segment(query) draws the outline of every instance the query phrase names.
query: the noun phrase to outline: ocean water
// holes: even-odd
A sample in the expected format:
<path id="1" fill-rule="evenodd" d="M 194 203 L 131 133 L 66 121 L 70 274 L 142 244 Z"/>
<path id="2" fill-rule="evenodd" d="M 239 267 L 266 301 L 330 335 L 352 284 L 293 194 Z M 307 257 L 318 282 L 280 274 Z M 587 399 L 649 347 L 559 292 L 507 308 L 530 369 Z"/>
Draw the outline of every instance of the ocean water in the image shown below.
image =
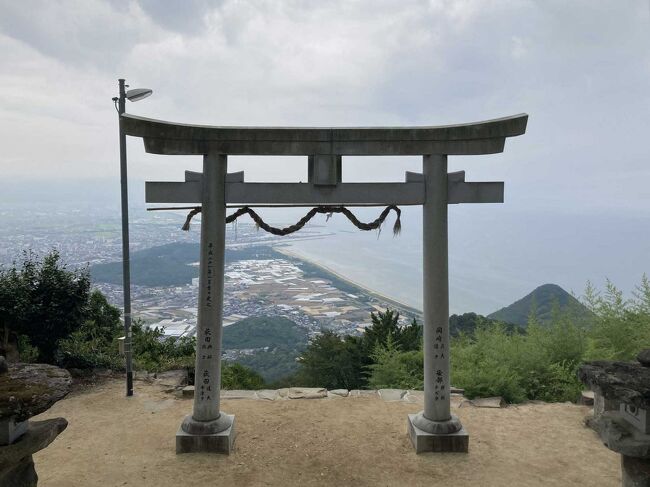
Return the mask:
<path id="1" fill-rule="evenodd" d="M 644 216 L 598 215 L 579 215 L 546 211 L 537 214 L 514 212 L 498 205 L 460 205 L 449 207 L 449 247 L 450 313 L 474 312 L 488 314 L 510 304 L 544 283 L 554 283 L 581 296 L 588 280 L 601 290 L 608 278 L 629 297 L 645 271 L 650 273 L 650 239 L 648 235 L 648 221 Z M 342 216 L 336 214 L 326 223 L 324 216 L 316 222 L 337 234 L 320 239 L 296 242 L 288 245 L 293 252 L 323 265 L 357 283 L 418 309 L 422 309 L 422 240 L 421 209 L 407 209 L 403 211 L 401 236 L 392 237 L 393 216 L 388 218 L 380 234 L 358 230 Z M 362 220 L 369 221 L 377 217 L 379 209 L 355 209 Z"/>

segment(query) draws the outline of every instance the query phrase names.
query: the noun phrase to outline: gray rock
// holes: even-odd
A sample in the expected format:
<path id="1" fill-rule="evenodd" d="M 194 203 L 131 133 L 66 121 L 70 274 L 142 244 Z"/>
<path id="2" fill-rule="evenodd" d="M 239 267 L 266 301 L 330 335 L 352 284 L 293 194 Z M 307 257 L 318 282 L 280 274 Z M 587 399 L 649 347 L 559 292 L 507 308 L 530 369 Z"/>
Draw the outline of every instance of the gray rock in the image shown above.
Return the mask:
<path id="1" fill-rule="evenodd" d="M 134 376 L 134 380 L 137 380 L 149 383 L 151 383 L 155 380 L 154 377 L 155 374 L 149 373 L 148 371 L 144 370 L 137 370 L 133 372 Z"/>
<path id="2" fill-rule="evenodd" d="M 290 388 L 287 395 L 289 399 L 318 399 L 327 397 L 327 390 L 323 388 Z"/>
<path id="3" fill-rule="evenodd" d="M 195 390 L 194 386 L 186 386 L 182 388 L 182 392 L 181 396 L 184 398 L 193 398 Z"/>
<path id="4" fill-rule="evenodd" d="M 187 385 L 188 379 L 187 370 L 180 369 L 178 370 L 171 370 L 156 374 L 155 382 L 160 385 L 164 387 L 171 388 L 175 388 Z"/>
<path id="5" fill-rule="evenodd" d="M 0 374 L 2 374 L 8 372 L 8 365 L 6 360 L 4 356 L 0 356 Z"/>
<path id="6" fill-rule="evenodd" d="M 396 389 L 378 389 L 378 393 L 381 399 L 385 401 L 401 401 L 407 392 L 406 390 Z"/>
<path id="7" fill-rule="evenodd" d="M 68 371 L 73 378 L 91 378 L 93 375 L 93 370 L 91 369 L 67 368 Z"/>
<path id="8" fill-rule="evenodd" d="M 0 375 L 0 418 L 13 418 L 17 422 L 23 421 L 48 409 L 53 404 L 67 395 L 70 389 L 72 379 L 68 371 L 54 366 L 43 364 L 29 364 L 20 363 L 9 366 L 8 372 Z"/>
<path id="9" fill-rule="evenodd" d="M 650 367 L 650 349 L 646 349 L 642 351 L 637 355 L 637 359 L 640 364 L 645 367 Z"/>

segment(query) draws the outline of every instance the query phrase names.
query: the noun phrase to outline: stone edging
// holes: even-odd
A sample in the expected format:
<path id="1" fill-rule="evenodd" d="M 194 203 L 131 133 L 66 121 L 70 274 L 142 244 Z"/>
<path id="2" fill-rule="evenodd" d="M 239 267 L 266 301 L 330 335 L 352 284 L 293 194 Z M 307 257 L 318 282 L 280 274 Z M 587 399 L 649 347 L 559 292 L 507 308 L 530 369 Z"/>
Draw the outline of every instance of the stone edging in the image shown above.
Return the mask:
<path id="1" fill-rule="evenodd" d="M 424 391 L 414 390 L 390 389 L 368 390 L 350 390 L 344 389 L 328 390 L 324 388 L 304 388 L 294 387 L 275 390 L 222 390 L 220 398 L 224 400 L 244 399 L 253 400 L 266 400 L 270 401 L 304 399 L 336 399 L 370 397 L 378 397 L 387 402 L 404 402 L 413 403 L 424 402 Z M 194 386 L 178 387 L 173 394 L 180 398 L 192 398 L 194 394 Z M 452 389 L 452 396 L 462 396 L 462 389 Z"/>

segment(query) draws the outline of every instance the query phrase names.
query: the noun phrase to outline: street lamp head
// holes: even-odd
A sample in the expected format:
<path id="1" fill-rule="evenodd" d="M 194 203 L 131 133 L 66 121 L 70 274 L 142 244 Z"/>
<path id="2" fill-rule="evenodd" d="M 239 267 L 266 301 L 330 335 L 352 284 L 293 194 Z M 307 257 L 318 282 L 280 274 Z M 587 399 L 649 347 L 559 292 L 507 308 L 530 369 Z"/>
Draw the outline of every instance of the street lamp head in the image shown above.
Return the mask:
<path id="1" fill-rule="evenodd" d="M 152 94 L 152 89 L 137 88 L 139 89 L 131 89 L 126 92 L 126 98 L 132 102 L 138 101 L 147 97 Z"/>

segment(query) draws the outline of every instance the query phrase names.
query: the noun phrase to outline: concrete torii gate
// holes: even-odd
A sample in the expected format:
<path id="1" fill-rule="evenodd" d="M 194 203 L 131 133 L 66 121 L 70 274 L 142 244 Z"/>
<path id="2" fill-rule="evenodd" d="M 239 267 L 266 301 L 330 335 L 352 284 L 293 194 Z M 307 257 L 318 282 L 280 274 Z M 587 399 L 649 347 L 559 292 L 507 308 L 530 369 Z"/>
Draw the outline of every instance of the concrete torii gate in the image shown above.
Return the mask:
<path id="1" fill-rule="evenodd" d="M 315 128 L 197 126 L 173 123 L 123 114 L 119 120 L 126 135 L 142 137 L 147 153 L 170 155 L 203 155 L 203 174 L 186 172 L 186 182 L 146 182 L 147 203 L 199 203 L 202 208 L 200 269 L 194 406 L 192 414 L 185 418 L 176 436 L 176 453 L 207 451 L 229 453 L 234 442 L 234 416 L 220 412 L 221 357 L 226 205 L 286 205 L 297 206 L 320 205 L 423 205 L 424 411 L 408 417 L 408 431 L 416 451 L 468 451 L 469 437 L 457 417 L 450 413 L 447 204 L 460 203 L 503 203 L 503 182 L 465 182 L 465 172 L 447 173 L 447 155 L 477 155 L 503 152 L 506 137 L 524 135 L 528 118 L 526 114 L 469 124 L 429 127 Z M 227 155 L 299 155 L 308 157 L 308 183 L 245 183 L 243 173 L 227 174 Z M 406 173 L 405 183 L 341 183 L 341 156 L 369 156 L 423 155 L 423 173 Z"/>

